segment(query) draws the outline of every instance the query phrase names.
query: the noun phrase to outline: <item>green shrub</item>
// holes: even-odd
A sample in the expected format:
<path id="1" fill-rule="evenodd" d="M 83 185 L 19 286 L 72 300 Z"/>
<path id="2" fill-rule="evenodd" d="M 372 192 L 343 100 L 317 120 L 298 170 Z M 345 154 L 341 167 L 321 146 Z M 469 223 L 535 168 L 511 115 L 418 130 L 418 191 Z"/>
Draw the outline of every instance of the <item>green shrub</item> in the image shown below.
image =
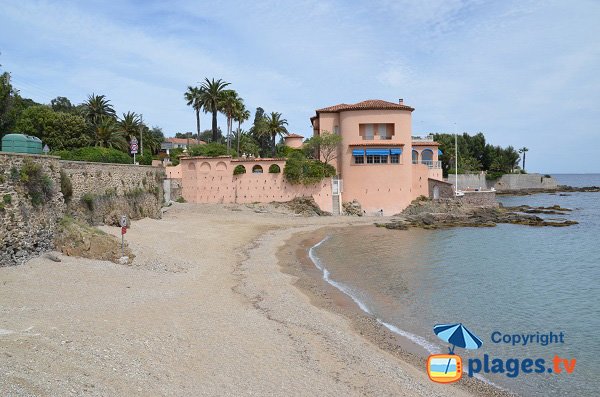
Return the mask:
<path id="1" fill-rule="evenodd" d="M 13 167 L 11 167 L 10 172 L 10 178 L 15 182 L 19 180 L 19 172 L 17 168 Z"/>
<path id="2" fill-rule="evenodd" d="M 93 211 L 94 207 L 95 195 L 91 193 L 86 193 L 82 196 L 81 200 L 87 207 L 90 211 Z"/>
<path id="3" fill-rule="evenodd" d="M 3 197 L 3 204 L 10 205 L 12 202 L 12 196 L 9 194 L 5 194 Z"/>
<path id="4" fill-rule="evenodd" d="M 128 154 L 119 150 L 111 148 L 95 147 L 86 147 L 72 150 L 65 150 L 54 152 L 52 154 L 60 157 L 64 160 L 98 162 L 109 163 L 132 164 L 133 160 Z"/>
<path id="5" fill-rule="evenodd" d="M 284 170 L 284 174 L 286 178 L 290 183 L 295 184 L 301 183 L 307 185 L 317 183 L 327 177 L 331 177 L 336 175 L 336 171 L 334 167 L 328 164 L 318 161 L 319 160 L 307 159 L 302 153 L 294 152 L 287 161 Z"/>
<path id="6" fill-rule="evenodd" d="M 244 166 L 242 165 L 238 165 L 234 168 L 233 173 L 233 175 L 238 175 L 246 173 L 246 170 Z"/>
<path id="7" fill-rule="evenodd" d="M 147 151 L 143 154 L 145 155 L 136 155 L 136 162 L 137 162 L 141 165 L 151 165 L 152 163 L 153 158 L 151 153 L 148 151 Z"/>
<path id="8" fill-rule="evenodd" d="M 498 179 L 504 175 L 504 173 L 503 172 L 491 171 L 486 174 L 486 179 L 489 180 L 494 180 Z"/>
<path id="9" fill-rule="evenodd" d="M 227 155 L 236 156 L 236 152 L 233 150 L 228 151 L 226 145 L 214 142 L 211 143 L 200 145 L 191 146 L 188 153 L 192 156 L 201 156 L 214 157 Z"/>
<path id="10" fill-rule="evenodd" d="M 280 166 L 276 164 L 272 164 L 269 168 L 268 172 L 271 173 L 280 173 L 281 171 Z"/>
<path id="11" fill-rule="evenodd" d="M 1 174 L 0 175 L 0 184 L 5 182 L 5 177 L 3 173 Z"/>
<path id="12" fill-rule="evenodd" d="M 65 202 L 69 202 L 72 197 L 73 191 L 72 183 L 70 179 L 66 173 L 62 169 L 60 172 L 60 177 L 61 191 L 63 195 Z"/>
<path id="13" fill-rule="evenodd" d="M 178 197 L 180 198 L 177 198 L 176 202 L 180 203 L 184 203 L 187 201 L 182 197 Z"/>
<path id="14" fill-rule="evenodd" d="M 25 186 L 31 201 L 32 205 L 37 206 L 42 204 L 52 198 L 53 188 L 52 180 L 44 173 L 41 165 L 33 162 L 27 159 L 24 162 L 20 172 L 20 180 Z"/>

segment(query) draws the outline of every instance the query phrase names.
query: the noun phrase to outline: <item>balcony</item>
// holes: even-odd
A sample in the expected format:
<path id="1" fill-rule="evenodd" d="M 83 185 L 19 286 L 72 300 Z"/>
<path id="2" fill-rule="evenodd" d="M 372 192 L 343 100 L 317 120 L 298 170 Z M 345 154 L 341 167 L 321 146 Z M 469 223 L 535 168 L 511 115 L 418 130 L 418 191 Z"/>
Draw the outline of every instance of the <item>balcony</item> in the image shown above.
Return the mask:
<path id="1" fill-rule="evenodd" d="M 413 142 L 434 142 L 433 135 L 428 135 L 426 136 L 412 136 L 411 138 Z"/>
<path id="2" fill-rule="evenodd" d="M 425 165 L 429 168 L 433 168 L 440 169 L 442 168 L 442 163 L 441 161 L 425 160 L 413 160 L 412 163 L 415 164 L 421 164 Z"/>

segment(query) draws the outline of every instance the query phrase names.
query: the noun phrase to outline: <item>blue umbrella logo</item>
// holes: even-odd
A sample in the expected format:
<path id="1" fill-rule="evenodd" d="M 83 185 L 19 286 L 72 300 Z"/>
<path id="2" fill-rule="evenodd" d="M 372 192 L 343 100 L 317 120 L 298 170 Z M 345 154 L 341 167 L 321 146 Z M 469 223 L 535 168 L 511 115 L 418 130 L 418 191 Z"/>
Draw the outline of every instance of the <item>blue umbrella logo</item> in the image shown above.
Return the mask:
<path id="1" fill-rule="evenodd" d="M 454 348 L 457 346 L 466 349 L 477 349 L 482 346 L 483 342 L 461 323 L 456 324 L 438 324 L 433 327 L 433 331 L 439 338 L 452 345 L 449 349 L 449 354 L 454 356 Z M 451 359 L 449 359 L 446 369 L 447 374 Z"/>

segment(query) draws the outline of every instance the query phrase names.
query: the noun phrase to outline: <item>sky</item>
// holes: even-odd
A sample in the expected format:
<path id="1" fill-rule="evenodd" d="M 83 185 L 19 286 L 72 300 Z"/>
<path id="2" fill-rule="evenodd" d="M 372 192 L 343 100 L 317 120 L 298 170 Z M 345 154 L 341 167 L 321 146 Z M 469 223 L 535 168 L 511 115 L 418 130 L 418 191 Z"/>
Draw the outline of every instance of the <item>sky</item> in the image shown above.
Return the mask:
<path id="1" fill-rule="evenodd" d="M 195 114 L 182 97 L 188 85 L 198 85 L 206 77 L 226 80 L 244 99 L 253 116 L 242 128 L 250 128 L 256 106 L 283 113 L 290 132 L 311 135 L 310 119 L 316 109 L 340 103 L 354 103 L 371 98 L 397 102 L 399 98 L 416 109 L 413 113 L 413 136 L 433 132 L 483 132 L 490 144 L 528 148 L 526 169 L 546 173 L 576 173 L 599 172 L 600 135 L 600 1 L 560 1 L 354 0 L 242 1 L 53 1 L 1 0 L 0 5 L 0 70 L 11 72 L 13 85 L 24 95 L 44 104 L 58 96 L 66 96 L 74 103 L 82 103 L 90 93 L 106 95 L 120 115 L 130 110 L 142 114 L 146 124 L 162 127 L 166 135 L 195 130 Z M 210 128 L 210 114 L 202 114 L 201 129 Z M 220 125 L 224 131 L 226 122 L 220 116 Z"/>

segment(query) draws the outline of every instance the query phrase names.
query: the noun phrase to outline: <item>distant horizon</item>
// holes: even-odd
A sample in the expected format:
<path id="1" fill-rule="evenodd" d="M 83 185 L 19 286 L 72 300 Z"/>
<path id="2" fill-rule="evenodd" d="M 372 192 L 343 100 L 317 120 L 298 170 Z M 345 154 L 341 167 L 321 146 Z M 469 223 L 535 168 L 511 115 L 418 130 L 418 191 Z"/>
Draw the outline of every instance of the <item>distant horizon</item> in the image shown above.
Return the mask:
<path id="1" fill-rule="evenodd" d="M 269 2 L 244 3 L 225 1 L 216 6 L 188 0 L 108 3 L 92 0 L 85 3 L 5 0 L 0 5 L 0 70 L 11 72 L 13 84 L 23 95 L 43 104 L 60 95 L 80 104 L 91 93 L 107 95 L 119 115 L 130 110 L 140 114 L 150 126 L 160 126 L 167 136 L 196 129 L 194 112 L 182 97 L 188 85 L 198 85 L 205 77 L 225 79 L 243 97 L 252 117 L 242 127 L 250 128 L 257 107 L 282 113 L 289 123 L 289 131 L 308 137 L 313 133 L 309 120 L 317 108 L 378 98 L 395 103 L 400 98 L 416 109 L 413 113 L 414 136 L 430 131 L 484 133 L 488 142 L 498 146 L 528 147 L 527 163 L 532 170 L 560 169 L 564 173 L 600 173 L 598 161 L 600 113 L 596 108 L 600 100 L 600 59 L 594 37 L 600 36 L 600 3 L 586 0 L 571 4 L 557 1 L 511 0 L 504 2 L 375 1 L 350 5 L 339 0 L 309 0 L 274 5 Z M 210 126 L 210 114 L 201 114 L 201 130 Z M 225 118 L 219 115 L 219 124 L 224 130 Z"/>

